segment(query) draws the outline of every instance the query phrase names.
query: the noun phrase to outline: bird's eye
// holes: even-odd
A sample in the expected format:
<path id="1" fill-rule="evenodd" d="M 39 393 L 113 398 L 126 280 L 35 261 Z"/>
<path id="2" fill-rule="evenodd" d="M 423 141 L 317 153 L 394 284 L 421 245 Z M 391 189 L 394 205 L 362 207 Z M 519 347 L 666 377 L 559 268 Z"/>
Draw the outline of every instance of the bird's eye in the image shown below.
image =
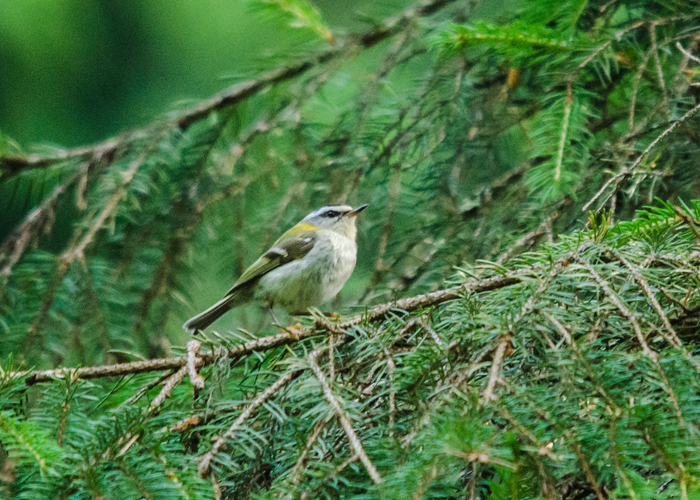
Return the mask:
<path id="1" fill-rule="evenodd" d="M 331 211 L 326 212 L 324 215 L 329 218 L 331 218 L 336 217 L 340 215 L 339 212 L 331 210 Z"/>

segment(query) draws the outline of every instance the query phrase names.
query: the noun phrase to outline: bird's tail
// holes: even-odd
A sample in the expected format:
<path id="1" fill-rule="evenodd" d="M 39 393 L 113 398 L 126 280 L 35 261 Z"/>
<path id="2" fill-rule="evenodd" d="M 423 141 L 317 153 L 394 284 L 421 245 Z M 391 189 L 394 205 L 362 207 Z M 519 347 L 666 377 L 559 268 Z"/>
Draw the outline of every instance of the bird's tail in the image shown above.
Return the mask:
<path id="1" fill-rule="evenodd" d="M 231 309 L 239 305 L 240 301 L 239 294 L 233 293 L 228 295 L 204 311 L 196 315 L 189 319 L 184 323 L 183 328 L 190 333 L 194 333 L 207 327 Z"/>

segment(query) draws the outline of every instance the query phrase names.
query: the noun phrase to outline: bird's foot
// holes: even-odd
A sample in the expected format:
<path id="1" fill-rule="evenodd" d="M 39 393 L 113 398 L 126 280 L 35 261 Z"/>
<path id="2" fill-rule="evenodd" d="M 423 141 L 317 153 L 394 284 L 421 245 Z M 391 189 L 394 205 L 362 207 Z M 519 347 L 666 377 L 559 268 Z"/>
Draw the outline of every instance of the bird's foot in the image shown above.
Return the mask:
<path id="1" fill-rule="evenodd" d="M 299 335 L 301 332 L 302 326 L 300 323 L 287 327 L 279 333 L 289 333 L 294 339 L 298 341 L 300 339 Z"/>

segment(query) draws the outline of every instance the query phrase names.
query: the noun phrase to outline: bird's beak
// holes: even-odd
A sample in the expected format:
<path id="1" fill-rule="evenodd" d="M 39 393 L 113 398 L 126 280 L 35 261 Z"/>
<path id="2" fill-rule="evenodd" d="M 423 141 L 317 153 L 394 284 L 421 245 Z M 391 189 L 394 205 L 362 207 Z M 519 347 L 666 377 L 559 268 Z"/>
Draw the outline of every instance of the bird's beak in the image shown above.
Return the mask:
<path id="1" fill-rule="evenodd" d="M 345 217 L 354 217 L 356 216 L 365 209 L 368 205 L 369 204 L 364 204 L 356 208 L 345 214 Z"/>

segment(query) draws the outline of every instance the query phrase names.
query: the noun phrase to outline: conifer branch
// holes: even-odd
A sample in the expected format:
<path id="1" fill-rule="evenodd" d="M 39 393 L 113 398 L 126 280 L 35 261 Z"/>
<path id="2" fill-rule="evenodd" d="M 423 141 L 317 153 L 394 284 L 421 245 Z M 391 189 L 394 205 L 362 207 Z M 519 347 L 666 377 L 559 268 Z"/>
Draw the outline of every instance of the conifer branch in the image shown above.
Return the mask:
<path id="1" fill-rule="evenodd" d="M 603 290 L 612 303 L 617 307 L 623 317 L 629 321 L 642 348 L 643 353 L 649 358 L 656 369 L 663 383 L 664 389 L 667 393 L 676 413 L 678 419 L 681 426 L 685 426 L 684 419 L 675 393 L 672 388 L 658 359 L 658 354 L 649 347 L 643 334 L 636 315 L 625 306 L 620 298 L 619 299 L 610 286 L 593 268 L 588 262 L 579 257 L 577 260 L 591 275 Z"/>
<path id="2" fill-rule="evenodd" d="M 583 367 L 586 374 L 594 384 L 595 388 L 605 400 L 612 410 L 617 410 L 618 406 L 602 385 L 598 376 L 589 362 L 584 357 L 579 346 L 574 340 L 567 328 L 555 317 L 547 311 L 539 311 L 543 316 L 552 323 L 565 340 L 568 345 L 573 351 L 576 357 Z"/>
<path id="3" fill-rule="evenodd" d="M 685 122 L 690 117 L 700 111 L 700 103 L 694 107 L 678 120 L 674 122 L 650 143 L 630 167 L 624 167 L 614 176 L 605 183 L 596 193 L 582 208 L 582 212 L 585 212 L 596 200 L 602 196 L 611 184 L 615 184 L 612 190 L 600 204 L 596 212 L 599 212 L 611 197 L 617 194 L 621 186 L 640 164 L 652 149 L 679 126 Z"/>
<path id="4" fill-rule="evenodd" d="M 333 394 L 329 384 L 323 372 L 317 364 L 314 356 L 311 355 L 306 358 L 308 363 L 322 387 L 324 396 L 333 409 L 341 424 L 345 432 L 351 447 L 362 463 L 375 484 L 381 483 L 382 479 L 375 467 L 366 454 L 364 450 L 361 442 L 348 417 Z"/>
<path id="5" fill-rule="evenodd" d="M 0 275 L 6 277 L 10 275 L 13 267 L 18 261 L 32 241 L 36 241 L 42 234 L 50 230 L 54 217 L 57 202 L 81 177 L 81 172 L 76 172 L 64 182 L 56 186 L 50 195 L 45 198 L 39 206 L 27 214 L 23 222 L 17 226 L 5 239 L 0 247 Z"/>
<path id="6" fill-rule="evenodd" d="M 694 55 L 687 50 L 683 48 L 683 47 L 680 42 L 676 42 L 676 46 L 685 56 L 687 58 L 698 63 L 700 63 L 700 58 Z"/>
<path id="7" fill-rule="evenodd" d="M 628 124 L 629 132 L 631 132 L 635 129 L 634 124 L 634 119 L 636 103 L 639 87 L 642 78 L 652 54 L 653 48 L 648 50 L 638 67 L 633 79 L 632 94 L 630 101 Z"/>
<path id="8" fill-rule="evenodd" d="M 593 489 L 598 500 L 606 500 L 606 497 L 603 493 L 598 482 L 593 474 L 589 463 L 576 439 L 570 436 L 572 447 L 590 484 Z"/>
<path id="9" fill-rule="evenodd" d="M 197 359 L 197 354 L 201 348 L 201 344 L 198 340 L 194 339 L 187 342 L 187 359 L 186 364 L 191 384 L 198 389 L 204 388 L 205 381 L 203 377 L 197 373 L 196 367 Z"/>
<path id="10" fill-rule="evenodd" d="M 578 256 L 576 260 L 581 266 L 585 268 L 603 290 L 608 298 L 617 308 L 623 317 L 629 321 L 633 328 L 637 340 L 642 348 L 643 353 L 651 359 L 656 360 L 657 356 L 655 352 L 651 350 L 647 343 L 635 314 L 627 308 L 611 288 L 607 281 L 600 276 L 589 262 Z"/>
<path id="11" fill-rule="evenodd" d="M 510 273 L 467 283 L 463 285 L 375 306 L 366 313 L 358 315 L 337 324 L 336 329 L 342 331 L 365 321 L 374 322 L 382 320 L 394 309 L 408 312 L 441 304 L 448 301 L 457 299 L 468 293 L 480 293 L 513 285 L 520 282 L 520 278 L 537 272 L 539 268 L 533 267 L 514 271 Z M 54 378 L 62 378 L 67 373 L 74 373 L 77 378 L 88 379 L 173 369 L 178 369 L 186 364 L 186 357 L 171 357 L 111 365 L 84 367 L 76 369 L 60 368 L 52 370 L 25 372 L 17 372 L 13 376 L 27 376 L 26 382 L 30 385 L 40 382 L 50 381 Z M 295 330 L 294 334 L 286 332 L 275 335 L 263 337 L 228 349 L 218 350 L 212 353 L 202 353 L 194 365 L 199 368 L 225 358 L 233 360 L 254 352 L 259 352 L 294 343 L 327 331 L 327 324 L 321 323 L 313 328 L 304 328 Z"/>
<path id="12" fill-rule="evenodd" d="M 671 120 L 671 113 L 665 82 L 662 65 L 658 53 L 659 49 L 657 40 L 656 29 L 656 24 L 652 22 L 649 26 L 649 31 L 651 43 L 651 49 L 656 68 L 659 88 L 662 96 L 663 108 L 669 123 Z"/>
<path id="13" fill-rule="evenodd" d="M 219 452 L 220 449 L 225 445 L 227 441 L 233 438 L 238 430 L 249 417 L 262 405 L 271 397 L 300 374 L 301 370 L 286 371 L 276 382 L 260 393 L 255 398 L 238 417 L 225 433 L 218 437 L 215 441 L 211 450 L 200 457 L 198 469 L 199 473 L 203 476 L 207 476 L 209 473 L 211 462 Z"/>
<path id="14" fill-rule="evenodd" d="M 634 279 L 644 292 L 652 305 L 659 315 L 668 333 L 667 334 L 661 333 L 671 346 L 684 352 L 684 356 L 688 357 L 676 332 L 651 289 L 648 283 L 641 274 L 618 250 L 610 248 L 612 254 L 628 268 Z"/>
<path id="15" fill-rule="evenodd" d="M 148 413 L 151 413 L 157 409 L 171 394 L 173 389 L 177 386 L 188 373 L 188 369 L 187 365 L 183 365 L 180 369 L 169 377 L 164 383 L 163 387 L 158 395 L 152 401 L 148 408 Z"/>
<path id="16" fill-rule="evenodd" d="M 344 42 L 339 42 L 333 48 L 290 65 L 285 65 L 263 74 L 259 78 L 238 83 L 231 86 L 194 106 L 178 116 L 167 121 L 165 125 L 157 124 L 151 125 L 143 129 L 126 132 L 119 136 L 94 145 L 68 150 L 52 156 L 30 155 L 23 157 L 0 157 L 0 169 L 6 178 L 20 172 L 36 168 L 42 168 L 72 160 L 84 161 L 95 155 L 105 158 L 113 156 L 120 150 L 125 149 L 138 140 L 149 137 L 155 133 L 162 133 L 162 129 L 178 129 L 184 132 L 195 123 L 208 117 L 213 113 L 226 109 L 246 100 L 270 87 L 291 80 L 317 67 L 339 59 L 351 58 L 359 51 L 370 48 L 408 28 L 414 19 L 431 16 L 456 0 L 424 0 L 408 8 L 397 16 L 388 19 L 366 32 L 352 35 Z"/>
<path id="17" fill-rule="evenodd" d="M 469 294 L 477 294 L 510 286 L 520 283 L 522 278 L 539 275 L 542 271 L 539 265 L 515 270 L 505 274 L 478 280 L 471 280 L 462 285 L 374 306 L 365 313 L 352 317 L 333 326 L 336 331 L 341 332 L 364 322 L 374 322 L 384 320 L 390 312 L 396 310 L 410 312 L 439 305 L 449 301 L 458 299 Z M 62 378 L 68 374 L 78 378 L 89 379 L 155 371 L 176 370 L 186 364 L 187 357 L 171 357 L 126 363 L 76 368 L 62 368 L 25 372 L 14 372 L 13 377 L 26 377 L 25 382 L 30 385 Z M 195 363 L 196 369 L 211 364 L 223 358 L 235 360 L 254 352 L 260 352 L 290 344 L 327 332 L 329 327 L 325 322 L 318 322 L 315 327 L 296 329 L 294 334 L 287 332 L 264 337 L 226 349 L 218 349 L 214 352 L 202 353 Z M 576 260 L 583 261 L 572 253 L 568 253 L 557 261 L 546 279 L 541 282 L 537 293 L 530 297 L 519 317 L 535 307 L 537 297 L 544 289 L 546 285 L 563 266 Z M 640 326 L 639 331 L 635 328 L 636 338 L 644 340 Z M 673 259 L 672 255 L 658 256 L 658 261 Z M 602 279 L 589 264 L 585 264 L 594 272 L 598 279 Z M 626 314 L 631 315 L 631 312 L 622 306 Z M 605 291 L 613 292 L 609 288 Z"/>
<path id="18" fill-rule="evenodd" d="M 306 463 L 307 458 L 313 447 L 323 431 L 326 429 L 328 423 L 328 419 L 323 419 L 315 424 L 312 431 L 307 437 L 306 444 L 299 456 L 294 466 L 290 475 L 290 482 L 295 488 L 301 479 Z"/>

